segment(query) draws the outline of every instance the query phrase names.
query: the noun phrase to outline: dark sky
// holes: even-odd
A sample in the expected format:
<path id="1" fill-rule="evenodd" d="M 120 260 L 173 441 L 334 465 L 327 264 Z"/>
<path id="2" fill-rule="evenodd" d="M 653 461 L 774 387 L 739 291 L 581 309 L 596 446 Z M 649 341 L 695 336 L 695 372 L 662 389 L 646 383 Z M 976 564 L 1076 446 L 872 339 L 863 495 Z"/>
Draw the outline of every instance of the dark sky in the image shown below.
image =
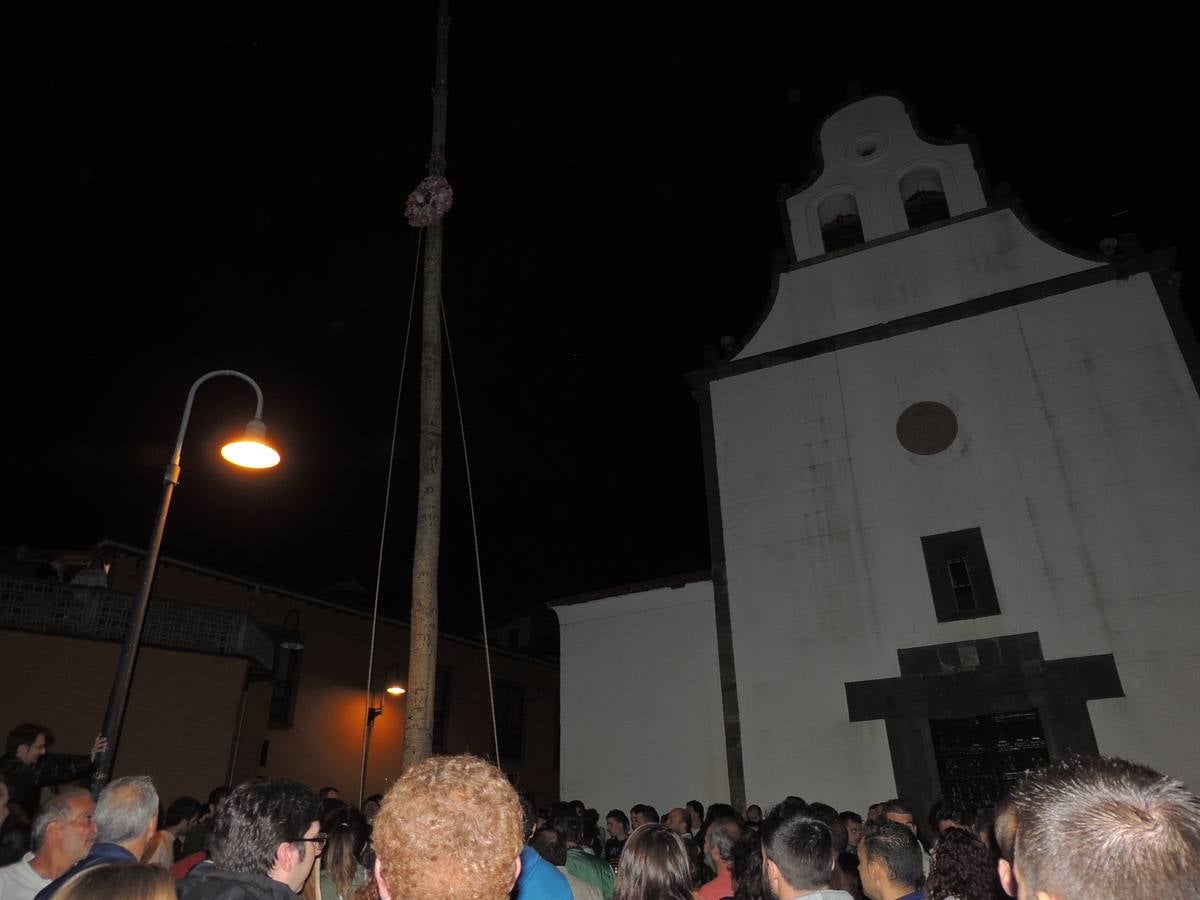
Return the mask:
<path id="1" fill-rule="evenodd" d="M 685 379 L 723 335 L 741 336 L 767 302 L 772 270 L 785 260 L 777 193 L 811 177 L 815 125 L 855 92 L 891 91 L 908 98 L 925 133 L 949 140 L 962 125 L 977 138 L 991 183 L 1009 185 L 1035 222 L 1056 237 L 1092 251 L 1102 236 L 1134 231 L 1148 249 L 1179 242 L 1184 171 L 1190 159 L 1180 31 L 1159 20 L 1090 17 L 1071 24 L 990 14 L 960 28 L 918 11 L 813 15 L 805 3 L 708 11 L 708 4 L 668 2 L 632 5 L 456 3 L 451 39 L 448 174 L 457 196 L 446 226 L 445 293 L 470 445 L 487 591 L 493 616 L 563 595 L 706 567 L 708 552 L 697 411 Z M 8 410 L 0 501 L 0 543 L 77 548 L 104 537 L 144 546 L 188 385 L 210 368 L 241 368 L 261 382 L 266 420 L 285 460 L 277 471 L 248 477 L 216 459 L 218 442 L 253 413 L 249 389 L 228 379 L 200 391 L 163 553 L 310 593 L 347 578 L 373 587 L 390 432 L 413 271 L 416 233 L 403 219 L 404 198 L 423 175 L 429 146 L 434 0 L 410 0 L 388 19 L 197 15 L 189 20 L 61 17 L 23 23 L 9 33 L 9 274 L 3 328 Z M 469 633 L 478 623 L 458 421 L 448 401 L 442 608 L 446 626 Z M 416 480 L 416 344 L 407 370 L 383 587 L 386 608 L 406 616 Z"/>

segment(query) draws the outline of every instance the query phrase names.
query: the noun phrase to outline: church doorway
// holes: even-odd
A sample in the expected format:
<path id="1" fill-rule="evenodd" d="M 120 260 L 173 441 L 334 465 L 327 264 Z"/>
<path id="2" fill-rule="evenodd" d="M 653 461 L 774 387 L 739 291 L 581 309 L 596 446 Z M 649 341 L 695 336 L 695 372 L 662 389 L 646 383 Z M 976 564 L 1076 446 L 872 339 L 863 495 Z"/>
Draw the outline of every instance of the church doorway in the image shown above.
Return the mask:
<path id="1" fill-rule="evenodd" d="M 1039 713 L 1033 710 L 949 719 L 930 719 L 930 729 L 943 799 L 949 804 L 972 809 L 993 806 L 997 799 L 1019 782 L 1026 772 L 1040 768 L 1050 761 L 1046 740 Z"/>

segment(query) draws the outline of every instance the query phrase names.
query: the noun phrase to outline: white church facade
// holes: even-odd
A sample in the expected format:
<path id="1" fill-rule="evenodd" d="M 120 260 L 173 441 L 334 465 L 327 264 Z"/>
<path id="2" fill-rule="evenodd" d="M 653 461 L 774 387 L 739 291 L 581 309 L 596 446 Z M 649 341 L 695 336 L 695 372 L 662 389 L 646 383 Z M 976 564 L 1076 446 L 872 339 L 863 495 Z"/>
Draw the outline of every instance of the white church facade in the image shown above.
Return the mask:
<path id="1" fill-rule="evenodd" d="M 918 134 L 902 101 L 881 95 L 856 102 L 832 114 L 819 129 L 823 169 L 811 184 L 785 201 L 793 257 L 759 323 L 730 358 L 692 376 L 704 434 L 712 573 L 554 605 L 561 624 L 561 793 L 604 809 L 648 801 L 661 811 L 690 799 L 769 805 L 791 793 L 862 812 L 875 801 L 901 795 L 923 810 L 941 796 L 976 806 L 989 803 L 1026 769 L 1075 751 L 1128 756 L 1200 787 L 1200 471 L 1200 403 L 1196 344 L 1180 309 L 1169 253 L 1114 260 L 1063 250 L 1035 232 L 1012 207 L 990 207 L 969 146 L 937 144 Z"/>

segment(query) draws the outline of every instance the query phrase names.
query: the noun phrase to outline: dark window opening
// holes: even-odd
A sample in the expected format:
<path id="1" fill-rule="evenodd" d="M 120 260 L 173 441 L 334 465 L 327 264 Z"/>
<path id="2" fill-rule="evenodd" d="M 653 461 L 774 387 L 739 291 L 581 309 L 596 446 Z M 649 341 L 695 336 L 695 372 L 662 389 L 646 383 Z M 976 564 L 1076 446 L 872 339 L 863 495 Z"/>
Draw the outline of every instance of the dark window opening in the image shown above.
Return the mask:
<path id="1" fill-rule="evenodd" d="M 947 560 L 947 567 L 949 578 L 954 590 L 957 607 L 961 612 L 975 609 L 976 605 L 971 581 L 969 564 L 967 558 L 958 558 Z"/>
<path id="2" fill-rule="evenodd" d="M 865 243 L 864 233 L 857 203 L 852 194 L 834 194 L 821 202 L 818 211 L 824 249 L 827 253 Z"/>
<path id="3" fill-rule="evenodd" d="M 435 676 L 434 709 L 432 733 L 432 743 L 433 749 L 442 752 L 447 751 L 447 725 L 449 678 L 449 671 L 442 669 L 437 669 Z"/>
<path id="4" fill-rule="evenodd" d="M 900 180 L 899 186 L 909 228 L 916 228 L 950 218 L 948 202 L 940 176 L 935 169 L 921 169 L 909 173 Z"/>
<path id="5" fill-rule="evenodd" d="M 980 528 L 972 529 L 922 537 L 921 542 L 937 619 L 941 622 L 1001 614 Z"/>
<path id="6" fill-rule="evenodd" d="M 520 760 L 523 752 L 524 708 L 524 690 L 520 687 L 498 683 L 495 687 L 495 713 L 500 756 L 505 759 Z"/>

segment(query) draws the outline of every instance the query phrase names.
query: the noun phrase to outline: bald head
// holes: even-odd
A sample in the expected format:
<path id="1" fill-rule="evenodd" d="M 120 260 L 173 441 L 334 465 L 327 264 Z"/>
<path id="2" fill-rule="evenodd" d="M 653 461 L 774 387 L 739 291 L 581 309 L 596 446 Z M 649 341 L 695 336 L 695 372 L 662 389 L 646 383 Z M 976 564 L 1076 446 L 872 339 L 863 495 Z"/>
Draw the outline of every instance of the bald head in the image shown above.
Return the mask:
<path id="1" fill-rule="evenodd" d="M 687 810 L 683 808 L 676 807 L 669 811 L 666 824 L 669 829 L 682 836 L 689 833 L 690 820 Z"/>

